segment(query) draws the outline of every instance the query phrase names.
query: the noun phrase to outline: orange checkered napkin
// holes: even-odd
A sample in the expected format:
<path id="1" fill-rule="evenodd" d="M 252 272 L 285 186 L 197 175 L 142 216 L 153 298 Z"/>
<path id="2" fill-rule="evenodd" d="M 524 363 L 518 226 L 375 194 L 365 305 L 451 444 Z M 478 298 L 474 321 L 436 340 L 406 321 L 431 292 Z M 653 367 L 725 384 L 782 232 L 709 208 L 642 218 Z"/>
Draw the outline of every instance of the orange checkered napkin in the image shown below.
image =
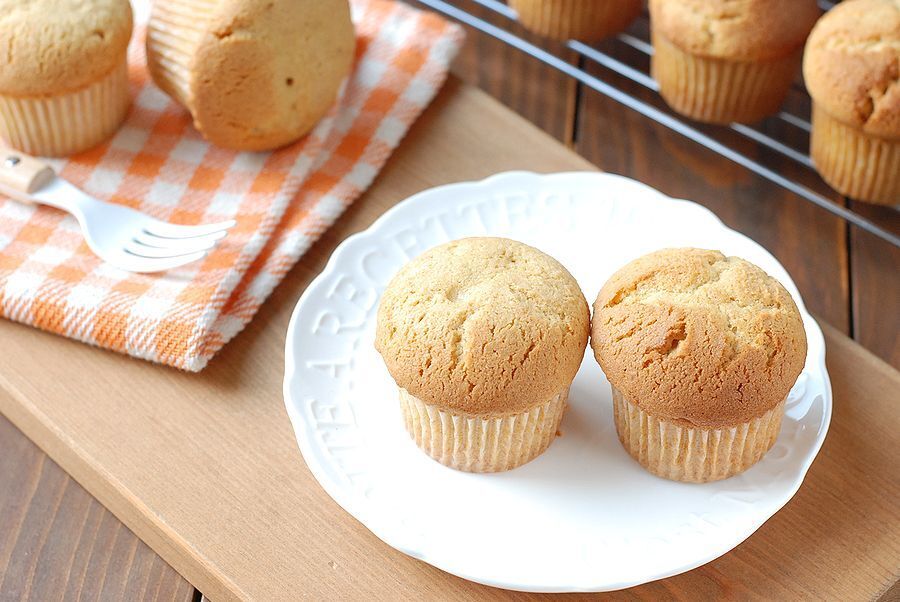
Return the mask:
<path id="1" fill-rule="evenodd" d="M 356 64 L 339 102 L 309 136 L 292 146 L 270 153 L 239 153 L 210 146 L 192 127 L 189 115 L 151 83 L 145 67 L 143 27 L 139 27 L 128 53 L 134 106 L 121 130 L 104 146 L 53 164 L 59 174 L 98 198 L 124 204 L 177 223 L 194 224 L 235 218 L 239 223 L 205 260 L 162 274 L 142 275 L 123 272 L 99 261 L 86 246 L 74 218 L 51 208 L 28 206 L 0 197 L 0 316 L 123 353 L 193 371 L 200 371 L 214 354 L 252 319 L 260 305 L 316 238 L 367 188 L 415 119 L 435 95 L 462 40 L 462 29 L 432 14 L 422 12 L 392 0 L 352 0 L 358 40 Z"/>

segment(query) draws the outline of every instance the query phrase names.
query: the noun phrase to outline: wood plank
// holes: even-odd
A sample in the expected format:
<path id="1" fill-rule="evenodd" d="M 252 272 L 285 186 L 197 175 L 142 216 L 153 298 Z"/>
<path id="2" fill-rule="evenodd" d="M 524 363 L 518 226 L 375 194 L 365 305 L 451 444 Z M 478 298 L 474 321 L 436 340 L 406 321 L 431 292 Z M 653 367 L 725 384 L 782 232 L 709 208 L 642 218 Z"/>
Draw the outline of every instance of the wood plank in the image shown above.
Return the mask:
<path id="1" fill-rule="evenodd" d="M 41 451 L 4 417 L 0 416 L 0 556 L 0 600 L 128 600 L 191 602 L 195 589 Z"/>
<path id="2" fill-rule="evenodd" d="M 878 602 L 900 602 L 900 581 L 897 581 L 887 590 L 878 598 Z"/>
<path id="3" fill-rule="evenodd" d="M 511 168 L 551 171 L 589 168 L 586 162 L 478 91 L 452 81 L 411 132 L 375 184 L 310 251 L 267 302 L 253 323 L 200 375 L 185 374 L 85 346 L 12 323 L 0 323 L 0 387 L 11 395 L 0 399 L 0 409 L 188 579 L 213 600 L 328 598 L 530 598 L 472 584 L 396 552 L 351 518 L 322 491 L 301 460 L 281 397 L 284 334 L 294 302 L 340 241 L 367 226 L 387 208 L 412 193 L 437 184 L 482 177 Z M 799 495 L 736 551 L 687 575 L 623 592 L 620 597 L 656 598 L 676 594 L 767 594 L 840 599 L 874 597 L 897 578 L 900 538 L 900 517 L 895 502 L 900 490 L 893 451 L 897 448 L 900 375 L 833 331 L 826 329 L 837 408 L 832 432 Z"/>
<path id="4" fill-rule="evenodd" d="M 529 56 L 471 27 L 466 27 L 467 40 L 452 66 L 451 71 L 462 80 L 480 88 L 557 139 L 567 144 L 572 144 L 577 84 L 573 79 Z M 577 59 L 574 52 L 567 50 L 562 44 L 533 35 L 520 26 L 471 0 L 464 0 L 454 4 L 473 15 L 505 29 L 533 43 L 550 50 L 574 64 Z"/>
<path id="5" fill-rule="evenodd" d="M 686 198 L 707 206 L 730 227 L 750 236 L 777 257 L 794 279 L 809 308 L 844 333 L 849 333 L 849 284 L 846 224 L 841 220 L 679 134 L 592 90 L 584 89 L 580 96 L 575 149 L 601 169 L 638 179 L 676 198 Z M 706 126 L 685 120 L 704 132 L 727 142 L 751 158 L 790 178 L 817 189 L 827 196 L 840 200 L 840 196 L 826 188 L 814 173 L 719 126 Z M 658 94 L 590 63 L 588 71 L 651 105 L 670 112 Z M 609 40 L 598 45 L 601 50 L 646 72 L 649 68 L 649 58 L 617 41 Z M 796 148 L 806 148 L 806 134 L 800 130 L 771 120 L 765 125 Z M 808 113 L 808 99 L 796 90 L 788 100 L 793 113 Z M 647 40 L 647 20 L 642 18 L 631 27 L 632 34 Z"/>
<path id="6" fill-rule="evenodd" d="M 895 367 L 900 369 L 900 288 L 900 250 L 865 232 L 851 227 L 850 234 L 853 322 L 854 338 L 862 345 Z M 860 202 L 850 202 L 853 209 L 894 232 L 900 232 L 900 212 L 892 208 L 875 206 Z"/>

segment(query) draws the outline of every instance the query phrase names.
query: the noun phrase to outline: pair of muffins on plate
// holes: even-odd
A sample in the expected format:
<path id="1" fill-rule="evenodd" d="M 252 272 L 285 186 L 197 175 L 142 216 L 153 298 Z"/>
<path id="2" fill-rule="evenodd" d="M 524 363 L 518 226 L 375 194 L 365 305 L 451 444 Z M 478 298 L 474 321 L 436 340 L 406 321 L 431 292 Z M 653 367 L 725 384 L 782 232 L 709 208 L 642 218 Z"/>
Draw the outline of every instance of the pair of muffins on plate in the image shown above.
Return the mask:
<path id="1" fill-rule="evenodd" d="M 409 262 L 390 282 L 379 304 L 375 345 L 398 386 L 405 429 L 425 453 L 449 467 L 474 473 L 510 470 L 539 456 L 554 441 L 566 407 L 569 388 L 581 365 L 589 336 L 594 354 L 612 386 L 614 418 L 620 442 L 631 455 L 654 475 L 676 480 L 701 483 L 726 478 L 750 468 L 775 443 L 784 410 L 784 401 L 806 361 L 806 337 L 799 311 L 785 287 L 746 260 L 702 249 L 664 249 L 630 262 L 613 275 L 601 289 L 591 315 L 585 297 L 572 275 L 557 260 L 523 243 L 501 238 L 466 238 L 438 246 Z"/>
<path id="2" fill-rule="evenodd" d="M 348 0 L 273 0 L 264 3 L 253 0 L 155 0 L 147 31 L 147 62 L 152 77 L 161 88 L 191 112 L 196 128 L 215 145 L 238 150 L 269 150 L 289 143 L 308 133 L 332 105 L 354 58 L 355 40 Z M 123 121 L 130 103 L 126 54 L 134 24 L 129 0 L 0 0 L 0 93 L 0 136 L 13 146 L 33 155 L 64 156 L 89 149 L 111 136 Z"/>

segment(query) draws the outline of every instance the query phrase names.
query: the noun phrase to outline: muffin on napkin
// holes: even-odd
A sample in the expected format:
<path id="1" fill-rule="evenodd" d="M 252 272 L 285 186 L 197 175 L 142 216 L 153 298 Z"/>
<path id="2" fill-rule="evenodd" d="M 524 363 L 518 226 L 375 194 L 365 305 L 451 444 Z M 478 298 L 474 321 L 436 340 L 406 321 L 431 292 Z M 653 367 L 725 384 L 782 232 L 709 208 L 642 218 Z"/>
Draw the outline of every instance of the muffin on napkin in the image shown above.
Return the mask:
<path id="1" fill-rule="evenodd" d="M 219 2 L 200 0 L 155 0 L 148 27 L 147 44 L 148 65 L 155 83 L 191 112 L 195 126 L 209 141 L 224 148 L 254 151 L 269 150 L 289 144 L 309 132 L 334 103 L 341 84 L 349 72 L 354 55 L 355 37 L 347 0 L 273 0 L 266 2 L 247 0 L 226 0 Z"/>
<path id="2" fill-rule="evenodd" d="M 715 123 L 752 122 L 776 112 L 782 103 L 798 70 L 804 41 L 820 13 L 815 0 L 747 0 L 740 2 L 725 0 L 650 0 L 651 32 L 654 49 L 651 70 L 660 87 L 660 94 L 674 110 L 696 120 Z"/>
<path id="3" fill-rule="evenodd" d="M 577 39 L 587 42 L 595 42 L 623 30 L 640 14 L 642 7 L 642 0 L 509 0 L 510 6 L 516 10 L 520 21 L 527 29 L 544 36 L 559 40 Z"/>
<path id="4" fill-rule="evenodd" d="M 632 261 L 613 275 L 602 288 L 594 305 L 591 344 L 596 358 L 612 386 L 616 430 L 623 447 L 652 474 L 677 481 L 704 482 L 726 478 L 742 472 L 760 460 L 776 441 L 783 415 L 785 399 L 804 366 L 807 347 L 802 318 L 789 292 L 776 280 L 748 261 L 713 251 L 689 248 L 660 250 Z"/>
<path id="5" fill-rule="evenodd" d="M 804 57 L 804 77 L 813 101 L 811 153 L 815 166 L 826 181 L 842 194 L 861 200 L 881 204 L 900 204 L 900 87 L 897 83 L 900 75 L 900 3 L 895 0 L 848 0 L 839 4 L 820 19 L 809 38 Z"/>
<path id="6" fill-rule="evenodd" d="M 0 136 L 12 146 L 29 154 L 45 156 L 64 156 L 91 148 L 112 135 L 124 118 L 129 105 L 126 53 L 132 30 L 132 12 L 128 0 L 0 0 Z"/>
<path id="7" fill-rule="evenodd" d="M 512 469 L 535 458 L 553 442 L 566 407 L 568 391 L 583 358 L 589 332 L 589 307 L 576 281 L 562 265 L 540 251 L 519 242 L 500 238 L 467 238 L 435 247 L 405 265 L 389 284 L 378 307 L 376 345 L 399 388 L 400 402 L 406 429 L 423 451 L 439 462 L 456 469 L 475 472 L 491 472 Z"/>

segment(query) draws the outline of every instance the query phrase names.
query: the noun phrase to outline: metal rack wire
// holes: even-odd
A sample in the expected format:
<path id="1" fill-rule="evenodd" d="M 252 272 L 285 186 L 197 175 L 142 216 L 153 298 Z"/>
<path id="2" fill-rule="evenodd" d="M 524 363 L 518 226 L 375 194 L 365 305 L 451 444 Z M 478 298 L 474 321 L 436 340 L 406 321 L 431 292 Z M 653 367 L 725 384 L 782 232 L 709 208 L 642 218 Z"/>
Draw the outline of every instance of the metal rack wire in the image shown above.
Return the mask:
<path id="1" fill-rule="evenodd" d="M 684 136 L 802 198 L 899 248 L 900 237 L 860 214 L 750 157 L 736 145 L 727 143 L 691 124 L 672 112 L 649 103 L 557 55 L 504 28 L 472 14 L 445 0 L 415 0 L 420 4 L 495 38 L 561 72 L 589 88 Z M 599 66 L 612 73 L 649 90 L 658 91 L 658 85 L 647 72 L 646 63 L 653 50 L 649 41 L 628 33 L 616 35 L 616 40 L 644 57 L 643 66 L 634 66 L 596 47 L 572 40 L 564 46 L 581 57 L 579 64 Z M 728 128 L 739 136 L 776 153 L 809 170 L 813 169 L 812 161 L 806 152 L 774 136 L 758 125 L 731 124 Z M 499 0 L 471 0 L 511 24 L 517 19 L 516 12 Z M 801 131 L 807 139 L 811 124 L 805 116 L 783 110 L 773 118 Z M 819 0 L 823 9 L 831 8 L 835 2 Z"/>

